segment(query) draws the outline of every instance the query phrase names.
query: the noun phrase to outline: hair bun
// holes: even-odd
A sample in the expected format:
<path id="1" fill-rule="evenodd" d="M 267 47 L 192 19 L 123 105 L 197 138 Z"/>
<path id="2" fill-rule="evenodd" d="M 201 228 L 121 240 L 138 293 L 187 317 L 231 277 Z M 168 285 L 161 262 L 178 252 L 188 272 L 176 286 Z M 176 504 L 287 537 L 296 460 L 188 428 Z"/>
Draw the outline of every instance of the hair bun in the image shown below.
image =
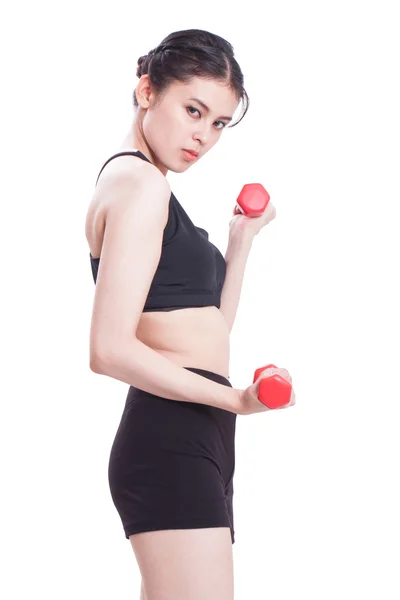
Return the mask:
<path id="1" fill-rule="evenodd" d="M 137 77 L 141 77 L 142 73 L 142 68 L 141 70 L 142 65 L 145 61 L 149 62 L 152 57 L 159 51 L 158 47 L 149 51 L 147 55 L 145 55 L 141 56 L 138 60 L 138 65 L 136 73 Z"/>
<path id="2" fill-rule="evenodd" d="M 145 55 L 140 57 L 139 57 L 137 65 L 137 69 L 136 74 L 138 78 L 139 76 L 139 79 L 142 75 L 141 69 L 142 65 L 145 60 L 147 56 Z"/>

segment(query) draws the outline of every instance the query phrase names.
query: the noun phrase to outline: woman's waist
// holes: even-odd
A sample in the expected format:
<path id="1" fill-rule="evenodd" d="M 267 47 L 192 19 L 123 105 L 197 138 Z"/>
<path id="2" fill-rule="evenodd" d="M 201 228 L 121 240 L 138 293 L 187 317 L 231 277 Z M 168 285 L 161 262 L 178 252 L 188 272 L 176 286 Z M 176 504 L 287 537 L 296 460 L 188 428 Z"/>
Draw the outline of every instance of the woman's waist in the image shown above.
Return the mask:
<path id="1" fill-rule="evenodd" d="M 229 329 L 221 312 L 215 307 L 181 309 L 169 312 L 149 312 L 142 315 L 136 334 L 138 339 L 176 364 L 183 367 L 193 367 L 208 370 L 229 378 L 229 367 L 230 345 Z"/>

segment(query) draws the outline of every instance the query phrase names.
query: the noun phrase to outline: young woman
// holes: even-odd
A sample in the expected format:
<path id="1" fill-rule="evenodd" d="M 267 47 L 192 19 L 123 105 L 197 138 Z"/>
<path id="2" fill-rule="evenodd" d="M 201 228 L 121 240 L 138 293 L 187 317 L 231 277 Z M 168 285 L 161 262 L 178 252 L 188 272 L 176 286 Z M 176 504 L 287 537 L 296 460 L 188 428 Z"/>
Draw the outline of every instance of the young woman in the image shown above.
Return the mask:
<path id="1" fill-rule="evenodd" d="M 235 318 L 246 261 L 256 233 L 276 215 L 271 201 L 262 217 L 251 218 L 235 213 L 229 225 L 229 242 L 225 257 L 209 240 L 207 231 L 195 225 L 172 192 L 166 178 L 168 171 L 184 173 L 219 141 L 225 127 L 232 127 L 233 116 L 241 101 L 249 108 L 241 71 L 229 42 L 207 31 L 193 29 L 172 33 L 147 55 L 139 58 L 137 70 L 138 81 L 133 98 L 135 117 L 118 151 L 103 164 L 87 215 L 86 230 L 93 276 L 96 284 L 90 335 L 90 369 L 127 383 L 130 387 L 109 460 L 109 481 L 112 498 L 121 519 L 126 538 L 130 540 L 142 577 L 141 600 L 232 600 L 234 527 L 232 501 L 235 460 L 234 444 L 236 416 L 269 410 L 257 399 L 257 386 L 262 377 L 277 372 L 291 380 L 286 369 L 268 370 L 247 390 L 234 389 L 229 380 L 229 335 Z"/>

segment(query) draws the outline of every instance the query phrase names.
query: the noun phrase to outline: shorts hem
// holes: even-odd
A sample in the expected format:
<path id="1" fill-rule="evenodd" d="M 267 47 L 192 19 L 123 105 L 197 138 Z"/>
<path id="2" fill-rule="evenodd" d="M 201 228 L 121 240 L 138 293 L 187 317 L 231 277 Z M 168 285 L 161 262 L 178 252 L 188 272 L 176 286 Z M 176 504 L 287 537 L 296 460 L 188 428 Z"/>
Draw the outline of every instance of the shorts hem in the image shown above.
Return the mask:
<path id="1" fill-rule="evenodd" d="M 205 528 L 228 527 L 231 532 L 232 545 L 235 541 L 234 534 L 230 528 L 230 524 L 219 520 L 213 520 L 202 517 L 200 518 L 192 518 L 184 520 L 180 519 L 169 519 L 157 522 L 153 520 L 138 522 L 124 528 L 125 536 L 129 540 L 129 536 L 134 534 L 153 531 L 176 529 L 188 529 Z"/>

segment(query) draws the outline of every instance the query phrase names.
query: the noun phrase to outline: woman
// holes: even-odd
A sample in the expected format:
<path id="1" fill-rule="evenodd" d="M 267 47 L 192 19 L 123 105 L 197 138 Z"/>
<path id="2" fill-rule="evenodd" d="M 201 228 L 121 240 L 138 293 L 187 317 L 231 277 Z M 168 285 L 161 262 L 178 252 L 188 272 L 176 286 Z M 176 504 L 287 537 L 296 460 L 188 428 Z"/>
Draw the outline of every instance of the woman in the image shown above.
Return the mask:
<path id="1" fill-rule="evenodd" d="M 209 240 L 207 231 L 195 226 L 172 192 L 166 178 L 168 171 L 183 173 L 215 145 L 243 99 L 248 109 L 248 98 L 243 86 L 243 75 L 235 59 L 232 46 L 222 38 L 206 31 L 194 29 L 172 33 L 147 55 L 139 58 L 137 72 L 139 79 L 133 97 L 135 113 L 133 122 L 117 153 L 102 166 L 87 216 L 86 233 L 96 288 L 90 332 L 90 369 L 128 383 L 130 387 L 109 460 L 109 481 L 112 498 L 121 519 L 126 538 L 130 540 L 142 575 L 141 600 L 174 599 L 229 600 L 233 599 L 233 558 L 234 528 L 232 502 L 235 459 L 234 437 L 237 414 L 250 414 L 268 410 L 257 398 L 257 387 L 262 377 L 277 372 L 291 380 L 286 369 L 268 369 L 247 390 L 234 389 L 229 381 L 229 336 L 235 317 L 246 262 L 255 234 L 276 215 L 271 201 L 262 217 L 250 218 L 235 212 L 230 224 L 229 241 L 225 258 Z"/>

